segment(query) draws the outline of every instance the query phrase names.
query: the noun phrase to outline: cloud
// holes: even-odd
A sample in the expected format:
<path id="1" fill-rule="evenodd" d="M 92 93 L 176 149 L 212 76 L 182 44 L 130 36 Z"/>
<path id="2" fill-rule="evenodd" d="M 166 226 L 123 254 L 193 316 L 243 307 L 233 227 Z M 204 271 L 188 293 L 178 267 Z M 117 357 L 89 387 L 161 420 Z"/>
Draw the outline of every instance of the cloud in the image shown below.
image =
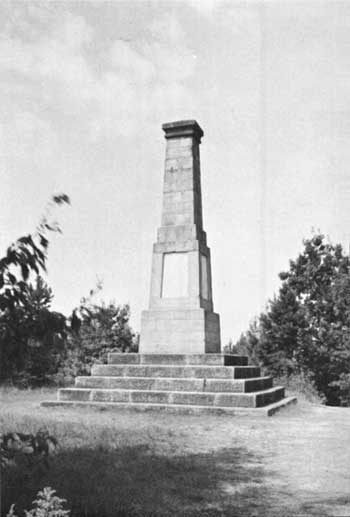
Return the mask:
<path id="1" fill-rule="evenodd" d="M 0 45 L 0 71 L 4 79 L 1 92 L 19 109 L 25 102 L 27 111 L 31 109 L 38 115 L 56 108 L 62 116 L 77 117 L 86 129 L 86 137 L 95 140 L 104 136 L 112 137 L 120 132 L 130 135 L 141 117 L 148 119 L 158 113 L 160 117 L 165 116 L 164 112 L 177 105 L 190 106 L 191 97 L 184 82 L 194 73 L 195 60 L 190 50 L 186 47 L 183 31 L 174 17 L 168 16 L 162 17 L 150 24 L 141 40 L 133 42 L 116 39 L 97 46 L 94 28 L 83 17 L 69 11 L 50 9 L 40 4 L 31 6 L 16 4 L 16 8 L 9 18 Z"/>

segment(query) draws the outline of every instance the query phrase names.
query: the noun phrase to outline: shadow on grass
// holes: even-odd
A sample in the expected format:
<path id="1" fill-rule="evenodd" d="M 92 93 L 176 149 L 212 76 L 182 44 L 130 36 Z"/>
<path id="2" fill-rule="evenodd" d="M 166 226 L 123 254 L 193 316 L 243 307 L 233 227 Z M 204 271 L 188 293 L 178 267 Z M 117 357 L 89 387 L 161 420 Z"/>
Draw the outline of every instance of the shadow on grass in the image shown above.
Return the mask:
<path id="1" fill-rule="evenodd" d="M 51 460 L 50 468 L 46 470 L 41 465 L 33 469 L 12 467 L 3 478 L 3 516 L 14 501 L 17 508 L 28 508 L 38 490 L 46 486 L 54 487 L 60 497 L 66 498 L 72 511 L 72 517 L 153 516 L 175 515 L 194 516 L 217 516 L 221 515 L 250 517 L 271 515 L 271 494 L 264 480 L 266 474 L 258 457 L 243 448 L 223 449 L 210 453 L 168 456 L 157 455 L 147 446 L 140 445 L 116 449 L 102 448 L 78 448 L 63 450 L 57 453 Z"/>

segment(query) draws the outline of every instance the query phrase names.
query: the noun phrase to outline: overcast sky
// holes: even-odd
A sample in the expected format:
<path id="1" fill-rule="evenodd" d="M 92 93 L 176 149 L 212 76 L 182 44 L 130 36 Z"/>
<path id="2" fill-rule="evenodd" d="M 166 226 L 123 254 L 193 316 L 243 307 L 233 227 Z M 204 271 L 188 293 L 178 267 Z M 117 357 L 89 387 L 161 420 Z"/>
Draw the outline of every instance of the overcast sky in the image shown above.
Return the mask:
<path id="1" fill-rule="evenodd" d="M 152 246 L 160 220 L 165 142 L 160 124 L 181 119 L 195 118 L 205 131 L 201 147 L 204 224 L 212 254 L 214 308 L 221 316 L 223 344 L 231 337 L 235 339 L 279 286 L 278 274 L 302 248 L 302 239 L 311 235 L 311 228 L 321 229 L 333 242 L 342 241 L 348 250 L 350 235 L 350 2 L 236 2 L 212 1 L 42 2 L 0 2 L 0 175 L 0 245 L 3 250 L 15 239 L 34 229 L 51 194 L 63 191 L 71 197 L 72 207 L 61 208 L 57 216 L 64 234 L 53 237 L 48 257 L 48 281 L 55 294 L 54 308 L 68 314 L 96 283 L 97 277 L 104 282 L 103 299 L 131 304 L 133 328 L 140 330 L 140 312 L 148 306 Z"/>

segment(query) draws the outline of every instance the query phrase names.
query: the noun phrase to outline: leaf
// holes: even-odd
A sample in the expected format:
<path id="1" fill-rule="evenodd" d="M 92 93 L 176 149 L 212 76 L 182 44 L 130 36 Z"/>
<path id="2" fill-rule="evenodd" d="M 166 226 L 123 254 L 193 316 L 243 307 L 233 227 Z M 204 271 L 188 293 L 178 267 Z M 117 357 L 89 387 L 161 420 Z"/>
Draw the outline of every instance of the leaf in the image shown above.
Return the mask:
<path id="1" fill-rule="evenodd" d="M 29 269 L 27 265 L 28 264 L 22 263 L 20 267 L 21 267 L 21 271 L 22 277 L 24 281 L 28 281 L 27 280 L 29 276 Z"/>
<path id="2" fill-rule="evenodd" d="M 8 278 L 9 282 L 13 285 L 15 285 L 17 281 L 16 277 L 12 273 L 8 273 Z"/>
<path id="3" fill-rule="evenodd" d="M 63 194 L 54 195 L 52 199 L 53 199 L 53 202 L 59 205 L 66 203 L 66 204 L 70 204 L 70 199 L 67 195 L 62 193 Z"/>
<path id="4" fill-rule="evenodd" d="M 31 240 L 32 240 L 30 235 L 28 235 L 23 237 L 22 237 L 17 240 L 18 243 L 29 244 L 30 244 Z"/>
<path id="5" fill-rule="evenodd" d="M 47 248 L 49 243 L 48 239 L 41 234 L 39 234 L 40 242 L 41 246 L 43 246 L 46 250 Z"/>

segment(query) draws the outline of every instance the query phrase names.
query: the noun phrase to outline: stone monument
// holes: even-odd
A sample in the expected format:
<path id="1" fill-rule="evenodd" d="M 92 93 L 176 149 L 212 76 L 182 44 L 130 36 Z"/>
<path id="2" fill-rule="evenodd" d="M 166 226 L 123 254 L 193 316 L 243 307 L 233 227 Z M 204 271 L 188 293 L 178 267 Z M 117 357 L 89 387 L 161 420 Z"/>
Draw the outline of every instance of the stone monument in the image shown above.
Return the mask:
<path id="1" fill-rule="evenodd" d="M 262 376 L 259 366 L 249 366 L 247 356 L 220 353 L 220 329 L 219 316 L 213 312 L 210 253 L 203 228 L 201 193 L 199 147 L 203 132 L 195 120 L 163 124 L 166 141 L 166 152 L 162 219 L 153 251 L 153 257 L 149 309 L 142 313 L 140 353 L 121 353 L 117 350 L 108 354 L 108 364 L 96 364 L 92 367 L 90 376 L 78 376 L 73 387 L 59 389 L 57 401 L 45 401 L 41 404 L 46 407 L 61 406 L 91 407 L 114 409 L 128 408 L 143 411 L 153 410 L 180 413 L 243 415 L 248 414 L 270 416 L 280 409 L 296 401 L 295 397 L 285 397 L 283 386 L 273 386 L 273 379 L 269 376 Z"/>
<path id="2" fill-rule="evenodd" d="M 207 245 L 206 234 L 203 229 L 200 160 L 199 148 L 203 131 L 194 119 L 163 124 L 166 142 L 166 148 L 161 225 L 158 230 L 157 241 L 154 245 L 153 252 L 149 309 L 142 314 L 140 341 L 140 353 L 176 354 L 220 352 L 220 326 L 219 315 L 213 312 L 210 251 Z"/>

